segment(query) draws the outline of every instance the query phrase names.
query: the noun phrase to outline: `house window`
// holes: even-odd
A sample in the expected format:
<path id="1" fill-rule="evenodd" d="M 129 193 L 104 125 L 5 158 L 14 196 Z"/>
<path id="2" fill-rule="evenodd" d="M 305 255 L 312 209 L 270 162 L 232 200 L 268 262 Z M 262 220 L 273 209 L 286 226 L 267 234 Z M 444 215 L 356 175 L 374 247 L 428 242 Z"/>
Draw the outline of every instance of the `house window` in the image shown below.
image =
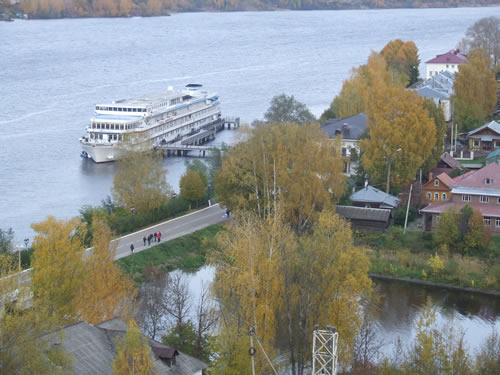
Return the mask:
<path id="1" fill-rule="evenodd" d="M 449 68 L 449 65 L 446 65 L 446 68 Z"/>
<path id="2" fill-rule="evenodd" d="M 480 203 L 488 203 L 489 201 L 489 197 L 487 196 L 480 196 Z"/>
<path id="3" fill-rule="evenodd" d="M 497 204 L 500 204 L 500 197 L 498 197 L 497 200 Z"/>
<path id="4" fill-rule="evenodd" d="M 431 200 L 432 198 L 432 194 L 429 192 L 427 192 L 427 200 Z M 500 198 L 499 199 L 500 201 Z"/>
<path id="5" fill-rule="evenodd" d="M 485 184 L 490 185 L 492 182 L 492 180 L 488 178 L 487 177 L 484 181 Z"/>
<path id="6" fill-rule="evenodd" d="M 473 139 L 473 146 L 475 147 L 479 147 L 480 145 L 480 141 L 475 139 L 474 141 Z"/>
<path id="7" fill-rule="evenodd" d="M 496 218 L 495 225 L 496 227 L 500 227 L 500 218 Z"/>
<path id="8" fill-rule="evenodd" d="M 434 181 L 434 186 L 439 186 L 439 181 L 440 180 L 436 179 Z"/>
<path id="9" fill-rule="evenodd" d="M 486 217 L 484 218 L 483 219 L 483 224 L 489 226 L 491 225 L 491 219 L 487 217 Z"/>
<path id="10" fill-rule="evenodd" d="M 455 68 L 455 65 L 452 65 L 452 68 Z"/>
<path id="11" fill-rule="evenodd" d="M 439 193 L 435 193 L 434 196 L 434 200 L 438 201 L 439 199 Z"/>
<path id="12" fill-rule="evenodd" d="M 462 201 L 470 202 L 471 200 L 471 199 L 470 195 L 462 195 Z"/>
<path id="13" fill-rule="evenodd" d="M 443 201 L 447 200 L 447 194 L 446 193 L 442 193 L 442 199 Z"/>

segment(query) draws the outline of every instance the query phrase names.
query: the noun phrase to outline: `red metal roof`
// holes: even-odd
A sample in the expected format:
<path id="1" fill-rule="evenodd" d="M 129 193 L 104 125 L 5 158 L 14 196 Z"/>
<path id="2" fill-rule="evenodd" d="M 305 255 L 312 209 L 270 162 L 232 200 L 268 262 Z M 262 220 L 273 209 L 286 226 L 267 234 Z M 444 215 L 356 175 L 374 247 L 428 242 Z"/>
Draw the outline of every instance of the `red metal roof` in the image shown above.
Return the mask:
<path id="1" fill-rule="evenodd" d="M 453 181 L 453 187 L 481 188 L 484 189 L 500 189 L 500 165 L 496 163 L 490 163 L 484 167 L 474 172 L 463 175 L 461 179 Z M 489 179 L 488 184 L 484 183 L 486 179 Z"/>
<path id="2" fill-rule="evenodd" d="M 454 64 L 458 64 L 463 63 L 468 61 L 466 55 L 459 52 L 461 51 L 458 50 L 452 50 L 444 54 L 438 55 L 434 58 L 426 62 L 427 63 Z"/>

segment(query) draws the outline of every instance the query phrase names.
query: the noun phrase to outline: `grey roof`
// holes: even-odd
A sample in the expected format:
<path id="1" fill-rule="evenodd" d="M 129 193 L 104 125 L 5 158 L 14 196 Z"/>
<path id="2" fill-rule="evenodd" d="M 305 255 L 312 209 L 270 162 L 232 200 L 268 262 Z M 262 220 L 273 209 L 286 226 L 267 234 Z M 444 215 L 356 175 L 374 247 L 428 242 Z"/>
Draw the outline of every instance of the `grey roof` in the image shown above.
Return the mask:
<path id="1" fill-rule="evenodd" d="M 128 326 L 122 321 L 116 318 L 94 325 L 81 322 L 65 327 L 62 344 L 64 351 L 72 356 L 73 371 L 77 375 L 112 374 L 112 363 L 116 354 L 116 339 L 123 337 Z M 154 340 L 148 339 L 154 355 L 156 368 L 159 373 L 171 375 L 192 375 L 208 367 L 204 362 L 166 346 Z M 52 334 L 48 336 L 50 345 L 60 345 L 61 341 L 57 334 Z M 176 354 L 175 363 L 170 366 L 163 359 Z"/>
<path id="2" fill-rule="evenodd" d="M 419 95 L 436 99 L 437 97 L 441 100 L 449 100 L 454 92 L 453 87 L 455 79 L 454 73 L 448 71 L 444 71 L 426 80 L 416 83 L 409 88 L 416 91 Z"/>
<path id="3" fill-rule="evenodd" d="M 486 128 L 488 128 L 499 134 L 500 134 L 500 124 L 495 121 L 492 121 L 488 123 L 467 133 L 468 136 L 471 136 L 476 133 Z"/>
<path id="4" fill-rule="evenodd" d="M 366 208 L 362 207 L 348 206 L 342 206 L 336 205 L 336 213 L 341 216 L 347 219 L 354 220 L 364 220 L 369 221 L 388 222 L 391 215 L 391 211 L 386 209 Z"/>
<path id="5" fill-rule="evenodd" d="M 354 202 L 379 203 L 384 206 L 388 206 L 394 208 L 398 206 L 401 201 L 397 198 L 369 185 L 355 193 L 350 196 L 350 200 Z"/>
<path id="6" fill-rule="evenodd" d="M 330 119 L 325 122 L 321 127 L 322 130 L 328 134 L 329 138 L 333 139 L 340 133 L 343 139 L 359 140 L 361 135 L 367 127 L 367 115 L 363 113 L 360 113 L 355 115 L 348 117 L 340 119 Z"/>

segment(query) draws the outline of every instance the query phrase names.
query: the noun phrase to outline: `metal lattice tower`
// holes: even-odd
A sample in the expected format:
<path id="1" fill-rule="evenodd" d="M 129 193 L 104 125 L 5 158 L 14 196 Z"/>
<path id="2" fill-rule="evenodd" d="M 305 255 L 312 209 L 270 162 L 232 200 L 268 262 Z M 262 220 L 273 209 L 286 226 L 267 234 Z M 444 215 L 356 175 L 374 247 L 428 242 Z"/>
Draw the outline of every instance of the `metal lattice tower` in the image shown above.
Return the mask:
<path id="1" fill-rule="evenodd" d="M 315 330 L 313 334 L 313 358 L 312 375 L 337 375 L 337 348 L 338 334 L 334 327 L 327 327 L 329 330 Z"/>

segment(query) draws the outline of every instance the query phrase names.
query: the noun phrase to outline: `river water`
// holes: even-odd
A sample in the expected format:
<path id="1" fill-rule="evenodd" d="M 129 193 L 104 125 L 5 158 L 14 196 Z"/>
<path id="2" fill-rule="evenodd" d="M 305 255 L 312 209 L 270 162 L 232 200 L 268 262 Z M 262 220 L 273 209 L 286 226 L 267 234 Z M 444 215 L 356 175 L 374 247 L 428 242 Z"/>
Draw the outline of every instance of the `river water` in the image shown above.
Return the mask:
<path id="1" fill-rule="evenodd" d="M 76 19 L 0 22 L 0 229 L 14 228 L 17 242 L 34 237 L 29 224 L 43 220 L 50 214 L 62 219 L 75 216 L 84 204 L 97 204 L 109 194 L 116 164 L 97 165 L 81 159 L 78 138 L 83 134 L 96 103 L 134 97 L 166 90 L 169 84 L 179 88 L 188 83 L 201 83 L 221 96 L 223 115 L 240 116 L 245 123 L 262 117 L 272 97 L 281 93 L 293 95 L 308 106 L 315 115 L 320 115 L 339 91 L 343 80 L 348 78 L 351 67 L 365 63 L 371 50 L 379 50 L 391 39 L 413 40 L 419 48 L 421 60 L 425 61 L 456 46 L 467 28 L 480 18 L 500 14 L 500 8 L 484 8 L 370 10 L 295 12 L 193 13 L 154 18 Z M 418 312 L 426 289 L 418 287 L 412 300 L 408 300 L 408 291 L 390 287 L 386 292 L 389 309 L 379 322 L 389 338 L 394 336 L 391 332 L 411 334 L 411 323 Z M 459 314 L 470 335 L 485 336 L 493 325 L 499 327 L 498 299 L 473 296 L 465 301 L 475 300 L 477 308 L 462 309 L 462 297 L 452 299 L 458 307 L 444 310 L 442 317 Z M 177 190 L 179 178 L 184 172 L 184 158 L 169 158 L 164 161 L 170 184 Z M 236 131 L 224 131 L 215 142 L 234 142 Z M 440 292 L 435 304 L 445 306 L 450 299 L 448 292 Z"/>

